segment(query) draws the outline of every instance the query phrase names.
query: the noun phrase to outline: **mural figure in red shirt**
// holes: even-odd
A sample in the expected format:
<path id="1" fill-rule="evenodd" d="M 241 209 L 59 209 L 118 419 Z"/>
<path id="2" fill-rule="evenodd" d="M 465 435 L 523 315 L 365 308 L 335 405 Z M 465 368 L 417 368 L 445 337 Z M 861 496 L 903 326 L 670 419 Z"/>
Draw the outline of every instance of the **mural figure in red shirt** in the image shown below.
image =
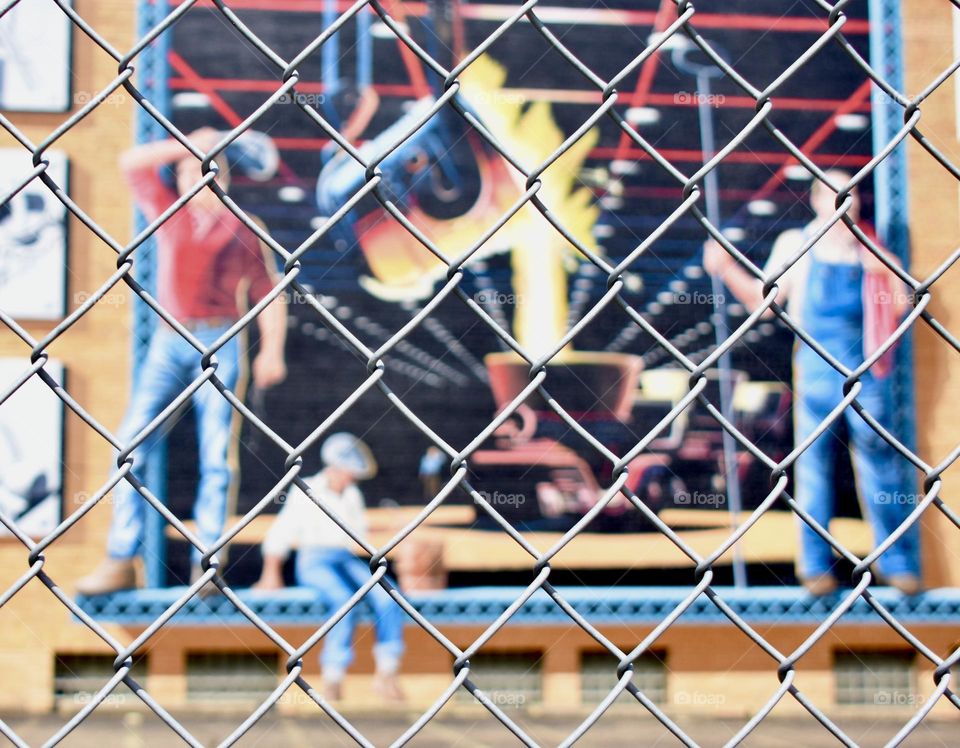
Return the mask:
<path id="1" fill-rule="evenodd" d="M 175 318 L 206 348 L 218 340 L 245 311 L 268 295 L 276 282 L 274 261 L 255 234 L 225 206 L 212 189 L 204 187 L 156 231 L 158 266 L 157 300 Z M 199 538 L 206 546 L 222 534 L 233 470 L 228 457 L 234 409 L 212 383 L 204 382 L 190 398 L 196 414 L 199 476 L 194 512 Z M 146 360 L 141 365 L 117 439 L 126 446 L 201 374 L 201 352 L 168 325 L 160 321 L 150 342 Z M 121 156 L 121 169 L 138 207 L 152 222 L 201 179 L 201 162 L 173 139 L 137 146 Z M 142 551 L 147 504 L 127 480 L 122 480 L 113 488 L 113 514 L 107 542 L 107 558 L 91 573 L 77 583 L 77 593 L 84 595 L 104 594 L 136 586 L 134 558 Z M 282 294 L 258 314 L 259 346 L 250 368 L 253 385 L 262 390 L 278 384 L 286 377 L 285 351 L 286 311 Z M 231 392 L 236 390 L 244 353 L 237 335 L 216 351 L 216 376 Z M 208 153 L 223 135 L 210 127 L 191 132 L 189 139 L 201 152 Z M 156 431 L 132 452 L 134 474 L 141 472 L 144 458 L 158 438 Z M 224 191 L 229 190 L 229 170 L 220 156 L 217 182 Z M 174 166 L 176 190 L 165 183 L 159 170 Z M 194 578 L 199 575 L 199 553 L 194 549 Z"/>

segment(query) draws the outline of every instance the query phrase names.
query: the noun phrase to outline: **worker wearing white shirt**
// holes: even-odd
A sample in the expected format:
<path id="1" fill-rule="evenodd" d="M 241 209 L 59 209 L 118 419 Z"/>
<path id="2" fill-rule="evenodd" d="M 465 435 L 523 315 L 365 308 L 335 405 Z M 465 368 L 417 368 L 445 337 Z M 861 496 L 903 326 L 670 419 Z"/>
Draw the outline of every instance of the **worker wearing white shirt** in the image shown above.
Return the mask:
<path id="1" fill-rule="evenodd" d="M 289 494 L 283 507 L 264 540 L 262 549 L 264 556 L 286 558 L 292 549 L 329 548 L 342 548 L 350 550 L 355 547 L 354 541 L 302 491 L 294 489 Z M 364 499 L 358 487 L 352 483 L 339 492 L 331 486 L 330 470 L 324 470 L 305 480 L 316 497 L 338 517 L 359 537 L 364 538 L 367 533 Z"/>
<path id="2" fill-rule="evenodd" d="M 263 542 L 263 570 L 256 588 L 264 591 L 283 587 L 282 566 L 291 550 L 297 548 L 296 579 L 299 585 L 316 589 L 328 605 L 331 616 L 370 578 L 369 565 L 353 553 L 354 541 L 309 497 L 298 489 L 293 489 Z M 305 480 L 314 497 L 356 535 L 362 538 L 367 534 L 364 499 L 355 481 L 372 478 L 376 472 L 376 463 L 367 445 L 353 435 L 341 432 L 330 436 L 324 443 L 320 453 L 325 469 Z M 363 600 L 374 612 L 376 635 L 374 650 L 378 692 L 387 700 L 402 701 L 397 675 L 403 650 L 403 611 L 378 584 L 369 589 Z M 352 642 L 358 613 L 355 605 L 325 636 L 321 657 L 325 694 L 329 700 L 339 700 L 342 696 L 342 683 L 353 656 Z"/>

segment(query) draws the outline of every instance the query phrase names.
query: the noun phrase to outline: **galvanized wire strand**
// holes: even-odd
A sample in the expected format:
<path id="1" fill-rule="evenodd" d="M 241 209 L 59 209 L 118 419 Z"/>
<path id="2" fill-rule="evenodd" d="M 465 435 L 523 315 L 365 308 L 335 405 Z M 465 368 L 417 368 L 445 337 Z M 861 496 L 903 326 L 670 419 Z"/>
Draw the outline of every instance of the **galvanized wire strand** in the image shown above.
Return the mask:
<path id="1" fill-rule="evenodd" d="M 960 341 L 929 310 L 938 282 L 960 259 L 956 249 L 923 280 L 891 261 L 850 214 L 854 191 L 910 137 L 955 179 L 960 171 L 919 128 L 923 103 L 960 69 L 960 59 L 943 69 L 917 96 L 907 97 L 886 80 L 844 36 L 846 1 L 815 0 L 827 27 L 800 55 L 762 87 L 748 80 L 697 29 L 697 6 L 688 0 L 675 0 L 675 17 L 607 81 L 589 68 L 537 12 L 539 0 L 523 3 L 449 69 L 432 57 L 388 7 L 377 0 L 357 0 L 289 60 L 277 53 L 223 0 L 212 2 L 220 19 L 254 48 L 277 75 L 276 88 L 207 152 L 200 151 L 134 82 L 136 58 L 194 8 L 198 0 L 183 1 L 124 52 L 115 48 L 65 0 L 54 0 L 71 23 L 118 64 L 115 77 L 36 145 L 2 114 L 0 124 L 32 157 L 32 167 L 0 200 L 1 208 L 36 180 L 42 183 L 84 227 L 117 255 L 117 270 L 38 341 L 1 309 L 0 322 L 30 349 L 30 364 L 0 396 L 0 406 L 34 377 L 43 382 L 73 414 L 117 450 L 115 470 L 87 501 L 45 537 L 34 541 L 1 512 L 0 522 L 27 551 L 28 570 L 0 594 L 0 609 L 35 579 L 116 654 L 113 677 L 45 743 L 57 745 L 123 683 L 186 744 L 200 743 L 131 676 L 132 658 L 208 584 L 214 584 L 233 606 L 286 656 L 286 677 L 220 744 L 233 745 L 294 687 L 298 688 L 360 746 L 372 744 L 302 676 L 303 658 L 378 584 L 453 660 L 450 685 L 393 744 L 404 745 L 416 736 L 462 688 L 471 693 L 506 730 L 527 746 L 538 743 L 471 679 L 470 661 L 540 591 L 617 661 L 617 683 L 560 745 L 568 746 L 585 736 L 623 692 L 627 692 L 685 746 L 698 744 L 634 683 L 633 664 L 703 596 L 777 666 L 769 699 L 727 743 L 742 743 L 788 693 L 842 744 L 856 744 L 796 686 L 796 665 L 860 599 L 935 668 L 933 693 L 888 744 L 903 742 L 942 698 L 960 707 L 949 683 L 960 649 L 940 658 L 872 595 L 873 564 L 933 506 L 960 530 L 960 517 L 941 500 L 942 474 L 960 455 L 960 447 L 932 467 L 858 402 L 865 374 L 920 321 L 958 352 Z M 120 483 L 125 480 L 201 557 L 202 575 L 129 644 L 118 641 L 45 573 L 46 552 Z M 360 547 L 369 560 L 370 578 L 298 647 L 289 643 L 220 576 L 218 554 L 270 506 L 298 489 Z M 122 443 L 47 371 L 48 349 L 121 283 L 196 351 L 200 373 L 141 431 Z M 283 474 L 254 506 L 210 544 L 204 544 L 135 474 L 134 451 L 170 423 L 172 416 L 205 384 L 217 389 L 240 419 L 284 453 Z M 202 177 L 126 244 L 109 235 L 50 175 L 47 151 L 121 89 L 196 160 Z M 363 398 L 376 392 L 449 460 L 449 478 L 420 511 L 379 548 L 358 535 L 312 489 L 302 475 L 303 458 Z M 386 577 L 387 558 L 459 489 L 530 557 L 531 582 L 467 647 L 459 648 Z M 240 316 L 215 342 L 205 346 L 137 280 L 134 267 L 146 242 L 203 190 L 208 190 L 267 247 L 282 269 L 269 294 Z M 290 444 L 217 377 L 217 351 L 253 324 L 268 305 L 287 294 L 298 294 L 342 345 L 367 370 L 349 395 L 298 444 Z M 623 651 L 567 601 L 551 582 L 552 561 L 614 501 L 622 498 L 689 559 L 695 582 L 686 596 L 631 651 Z M 592 507 L 548 549 L 538 549 L 468 480 L 472 456 L 534 394 L 611 469 L 611 480 Z M 290 101 L 364 173 L 361 186 L 297 247 L 284 247 L 215 181 L 224 152 L 282 100 Z M 724 600 L 714 583 L 715 565 L 776 505 L 784 505 L 854 567 L 853 588 L 842 594 L 827 617 L 790 654 L 780 652 Z M 627 485 L 633 461 L 695 405 L 701 405 L 722 430 L 769 471 L 769 493 L 710 554 L 699 554 Z M 448 444 L 387 380 L 387 365 L 407 349 L 413 331 L 436 321 L 433 315 L 447 299 L 455 299 L 506 349 L 529 365 L 529 382 L 464 447 Z M 381 152 L 367 156 L 321 115 L 310 98 L 299 91 L 301 66 L 359 13 L 373 13 L 438 83 L 440 92 L 412 125 Z M 687 392 L 632 446 L 618 456 L 587 430 L 550 392 L 550 366 L 562 365 L 561 351 L 608 309 L 619 309 L 670 363 L 689 373 Z M 771 314 L 843 376 L 843 398 L 809 436 L 778 461 L 768 456 L 707 398 L 708 370 Z M 923 495 L 904 522 L 862 559 L 851 552 L 794 501 L 786 474 L 799 457 L 851 409 L 923 477 Z M 447 270 L 434 291 L 396 331 L 370 326 L 354 331 L 300 281 L 301 261 L 366 198 L 371 198 Z M 519 193 L 508 209 L 459 252 L 445 252 L 411 219 L 383 183 L 383 163 L 443 110 L 454 112 L 510 169 Z M 548 349 L 534 356 L 515 338 L 497 304 L 487 309 L 462 287 L 480 250 L 524 207 L 531 206 L 583 261 L 605 275 L 607 287 Z M 545 203 L 540 193 L 553 165 L 603 121 L 608 121 L 682 189 L 681 203 L 616 264 L 584 243 L 565 226 L 565 215 Z M 691 218 L 762 286 L 763 302 L 717 345 L 688 357 L 625 298 L 625 275 L 679 220 Z M 778 281 L 840 223 L 911 292 L 912 308 L 891 336 L 855 370 L 849 370 L 818 343 L 782 306 Z M 710 220 L 702 207 L 706 178 L 757 132 L 766 132 L 817 180 L 836 194 L 836 213 L 807 238 L 786 264 L 767 275 Z M 599 94 L 599 103 L 540 164 L 525 163 L 487 127 L 461 87 L 463 73 L 519 23 L 526 23 Z M 625 119 L 618 88 L 675 37 L 686 39 L 756 104 L 752 116 L 710 159 L 687 176 Z M 845 185 L 839 185 L 775 124 L 776 96 L 797 73 L 831 43 L 841 49 L 873 85 L 903 110 L 903 125 Z M 25 743 L 1 720 L 0 733 L 19 746 Z M 467 360 L 476 361 L 475 352 L 455 340 Z M 20 3 L 16 0 L 0 5 L 0 18 Z M 361 335 L 378 337 L 375 349 Z"/>

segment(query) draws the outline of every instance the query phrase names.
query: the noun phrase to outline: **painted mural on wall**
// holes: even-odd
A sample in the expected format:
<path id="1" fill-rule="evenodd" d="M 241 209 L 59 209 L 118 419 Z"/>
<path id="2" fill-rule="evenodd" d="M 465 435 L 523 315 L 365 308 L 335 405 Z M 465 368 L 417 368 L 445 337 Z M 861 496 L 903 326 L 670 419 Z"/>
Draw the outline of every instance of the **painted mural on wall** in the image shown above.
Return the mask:
<path id="1" fill-rule="evenodd" d="M 697 364 L 715 351 L 717 313 L 734 329 L 746 320 L 752 304 L 710 278 L 728 267 L 704 249 L 707 233 L 689 211 L 658 232 L 684 200 L 683 185 L 610 117 L 600 117 L 558 159 L 551 156 L 603 103 L 597 88 L 525 22 L 463 72 L 456 111 L 448 105 L 398 148 L 389 148 L 436 103 L 441 84 L 372 13 L 361 13 L 299 67 L 299 93 L 332 128 L 358 130 L 352 140 L 366 158 L 381 154 L 382 194 L 430 242 L 428 248 L 368 193 L 302 255 L 299 279 L 308 292 L 372 350 L 381 346 L 446 287 L 448 260 L 470 253 L 459 289 L 534 358 L 556 351 L 547 369 L 546 390 L 580 428 L 616 455 L 627 454 L 688 392 L 688 374 L 636 321 L 637 316 Z M 450 294 L 385 358 L 385 381 L 435 433 L 458 450 L 470 442 L 529 382 L 529 367 L 458 295 Z M 522 529 L 566 529 L 601 499 L 612 480 L 611 464 L 537 392 L 473 455 L 471 484 L 486 496 L 522 496 L 496 508 Z M 230 194 L 289 251 L 306 242 L 365 185 L 364 170 L 287 96 L 257 123 L 261 154 L 277 152 L 266 173 L 249 166 L 232 170 Z M 704 92 L 689 71 L 697 50 L 676 42 L 653 55 L 620 82 L 616 110 L 659 155 L 689 177 L 703 163 L 702 114 L 708 115 L 719 148 L 731 141 L 755 116 L 757 103 L 723 75 Z M 759 266 L 801 250 L 820 213 L 810 175 L 760 126 L 717 169 L 719 220 L 725 236 Z M 196 8 L 176 24 L 169 56 L 172 119 L 183 132 L 236 126 L 278 88 L 277 75 L 250 44 L 221 30 L 214 10 Z M 737 450 L 735 470 L 725 468 L 721 429 L 707 407 L 697 402 L 638 454 L 627 487 L 654 512 L 669 508 L 729 511 L 729 480 L 736 480 L 744 510 L 755 508 L 767 497 L 769 469 L 746 450 Z M 822 168 L 854 173 L 872 158 L 870 87 L 845 52 L 828 44 L 777 91 L 771 122 Z M 298 444 L 366 379 L 367 369 L 298 293 L 288 293 L 287 380 L 269 390 L 244 393 L 251 406 L 289 443 Z M 776 461 L 793 448 L 794 335 L 774 319 L 763 319 L 730 351 L 729 406 L 739 430 Z M 825 31 L 822 18 L 800 7 L 771 27 L 764 16 L 783 14 L 780 3 L 729 3 L 723 13 L 697 12 L 710 38 L 759 89 L 770 83 Z M 415 504 L 425 501 L 422 464 L 443 482 L 449 462 L 422 459 L 431 444 L 378 390 L 372 390 L 337 424 L 368 442 L 382 469 L 365 488 L 368 505 Z M 609 81 L 665 25 L 659 2 L 647 0 L 596 7 L 576 3 L 537 9 L 573 52 L 600 77 Z M 409 34 L 446 66 L 491 34 L 516 7 L 495 1 L 484 5 L 427 3 L 403 12 Z M 236 12 L 261 39 L 290 60 L 335 18 L 335 3 L 285 7 L 250 1 Z M 241 513 L 252 507 L 283 474 L 284 455 L 248 424 L 238 435 L 234 457 L 241 478 L 230 510 Z M 196 481 L 194 429 L 188 416 L 172 431 L 166 484 L 171 503 L 188 515 Z M 619 495 L 595 518 L 594 530 L 651 531 L 650 519 Z M 514 161 L 528 168 L 551 161 L 539 178 L 537 204 L 513 210 L 528 186 L 508 160 L 465 120 L 464 113 L 496 138 Z M 851 466 L 840 459 L 835 473 L 837 514 L 858 514 Z M 865 3 L 850 4 L 844 34 L 866 56 L 869 27 Z M 632 256 L 620 276 L 621 296 L 634 312 L 604 301 L 609 283 L 600 263 L 615 267 Z M 703 395 L 719 409 L 723 387 L 715 366 Z M 865 226 L 874 208 L 869 179 L 858 194 Z M 568 331 L 599 304 L 602 309 L 568 340 Z M 820 262 L 803 271 L 839 283 Z M 831 241 L 858 255 L 839 226 Z M 884 330 L 870 304 L 860 301 L 864 313 Z M 319 454 L 305 456 L 307 475 L 319 464 Z M 854 296 L 862 293 L 860 275 L 847 284 Z M 838 426 L 838 445 L 856 428 Z M 256 331 L 245 343 L 256 352 Z M 897 295 L 894 285 L 876 292 Z"/>

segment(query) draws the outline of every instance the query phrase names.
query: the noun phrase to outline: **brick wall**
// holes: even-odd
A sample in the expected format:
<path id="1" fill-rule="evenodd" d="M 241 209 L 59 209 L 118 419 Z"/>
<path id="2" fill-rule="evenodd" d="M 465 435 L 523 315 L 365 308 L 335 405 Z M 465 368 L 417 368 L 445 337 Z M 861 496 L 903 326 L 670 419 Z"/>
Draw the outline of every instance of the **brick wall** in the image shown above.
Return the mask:
<path id="1" fill-rule="evenodd" d="M 62 606 L 39 581 L 33 581 L 0 611 L 0 708 L 45 709 L 52 701 L 53 651 L 92 650 L 102 645 L 97 637 L 72 621 Z M 118 189 L 117 155 L 132 143 L 134 104 L 125 93 L 115 95 L 54 145 L 70 158 L 70 194 L 80 207 L 120 243 L 128 242 L 132 231 L 131 209 L 125 189 Z M 111 429 L 118 427 L 128 390 L 130 338 L 129 294 L 123 285 L 116 305 L 93 310 L 50 347 L 50 356 L 65 363 L 70 393 L 98 420 Z M 92 494 L 106 479 L 111 454 L 108 443 L 68 411 L 65 422 L 64 512 L 74 512 L 85 495 Z M 69 592 L 75 579 L 98 562 L 109 517 L 108 505 L 97 508 L 48 551 L 45 571 Z M 94 291 L 116 268 L 116 254 L 71 215 L 68 232 L 68 311 L 75 310 L 77 295 Z M 74 28 L 71 82 L 75 102 L 81 103 L 110 83 L 117 71 L 117 63 L 78 30 Z M 131 47 L 135 28 L 135 3 L 130 0 L 75 0 L 76 11 L 116 48 L 123 51 Z M 18 541 L 0 540 L 0 588 L 5 589 L 27 569 L 26 554 Z M 37 144 L 70 115 L 7 113 L 8 118 Z M 0 356 L 29 356 L 30 350 L 7 328 L 0 330 Z M 36 340 L 49 333 L 52 323 L 28 323 L 25 328 Z M 12 136 L 0 133 L 0 147 L 16 146 Z"/>

